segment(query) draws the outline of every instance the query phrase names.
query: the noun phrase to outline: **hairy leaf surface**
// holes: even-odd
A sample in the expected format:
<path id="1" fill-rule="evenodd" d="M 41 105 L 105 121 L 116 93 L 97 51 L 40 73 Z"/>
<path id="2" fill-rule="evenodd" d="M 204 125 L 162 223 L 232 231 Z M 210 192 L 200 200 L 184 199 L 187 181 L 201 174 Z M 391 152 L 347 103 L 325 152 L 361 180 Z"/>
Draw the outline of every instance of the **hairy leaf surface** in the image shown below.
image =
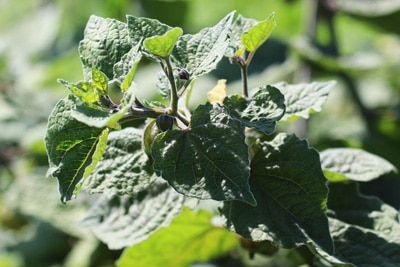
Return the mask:
<path id="1" fill-rule="evenodd" d="M 174 46 L 180 36 L 182 35 L 183 31 L 181 28 L 176 27 L 168 31 L 163 35 L 159 35 L 150 37 L 145 39 L 143 42 L 144 47 L 151 53 L 162 58 L 164 58 L 168 57 L 171 53 Z"/>
<path id="2" fill-rule="evenodd" d="M 330 184 L 329 202 L 328 200 L 330 230 L 333 238 L 336 250 L 335 256 L 340 259 L 358 266 L 387 266 L 394 267 L 400 265 L 400 231 L 399 214 L 397 210 L 374 197 L 369 197 L 361 195 L 358 190 L 357 184 L 353 183 L 344 184 L 340 183 Z"/>
<path id="3" fill-rule="evenodd" d="M 154 159 L 154 168 L 178 191 L 188 196 L 202 199 L 231 200 L 235 199 L 245 201 L 251 205 L 255 205 L 254 197 L 250 191 L 248 183 L 249 171 L 249 157 L 248 148 L 244 141 L 244 130 L 240 122 L 232 118 L 226 108 L 217 104 L 213 105 L 208 103 L 198 107 L 192 115 L 190 128 L 186 130 L 171 130 L 158 135 L 154 142 L 152 149 L 152 155 Z"/>
<path id="4" fill-rule="evenodd" d="M 268 38 L 272 32 L 273 29 L 275 28 L 276 24 L 274 17 L 274 13 L 272 13 L 266 20 L 259 22 L 254 25 L 249 29 L 243 33 L 241 37 L 241 41 L 245 49 L 250 52 L 253 52 L 259 48 Z"/>
<path id="5" fill-rule="evenodd" d="M 138 17 L 127 15 L 127 22 L 129 34 L 130 39 L 133 45 L 140 43 L 145 39 L 153 36 L 160 35 L 164 34 L 172 28 L 156 19 L 147 18 L 143 17 Z"/>
<path id="6" fill-rule="evenodd" d="M 102 193 L 106 195 L 110 198 L 116 195 L 129 195 L 134 196 L 149 187 L 157 178 L 153 171 L 152 165 L 147 155 L 142 151 L 142 131 L 134 128 L 126 128 L 122 130 L 111 132 L 109 136 L 106 149 L 101 159 L 93 171 L 87 179 L 85 183 L 85 189 L 90 193 Z"/>
<path id="7" fill-rule="evenodd" d="M 322 104 L 325 102 L 332 88 L 335 83 L 333 80 L 329 82 L 314 82 L 306 84 L 297 84 L 293 85 L 283 82 L 272 85 L 279 89 L 285 97 L 286 112 L 282 119 L 286 121 L 294 120 L 298 118 L 309 118 L 309 114 L 315 112 L 321 111 Z"/>
<path id="8" fill-rule="evenodd" d="M 280 120 L 285 113 L 284 97 L 280 91 L 274 87 L 268 85 L 268 86 L 259 87 L 252 97 L 250 101 L 248 101 L 239 95 L 230 96 L 225 98 L 224 103 L 231 111 L 233 116 L 241 121 L 246 127 L 254 127 L 258 130 L 263 132 L 266 134 L 271 134 L 275 130 L 276 122 Z"/>
<path id="9" fill-rule="evenodd" d="M 89 227 L 100 240 L 107 244 L 110 249 L 119 249 L 139 243 L 146 239 L 153 233 L 161 227 L 169 225 L 172 219 L 181 211 L 184 201 L 184 196 L 178 193 L 164 182 L 160 182 L 139 193 L 136 197 L 129 196 L 117 197 L 110 199 L 103 197 L 93 206 L 83 221 L 83 225 Z"/>
<path id="10" fill-rule="evenodd" d="M 84 38 L 79 45 L 79 51 L 83 67 L 84 76 L 86 81 L 91 80 L 91 76 L 92 68 L 99 70 L 105 74 L 109 79 L 113 78 L 113 68 L 114 64 L 120 61 L 121 57 L 131 49 L 132 45 L 129 39 L 127 26 L 126 23 L 121 22 L 114 19 L 104 18 L 92 15 L 87 23 L 84 34 Z"/>
<path id="11" fill-rule="evenodd" d="M 241 40 L 243 33 L 250 29 L 251 28 L 258 23 L 258 21 L 254 19 L 248 18 L 245 17 L 240 14 L 239 14 L 234 22 L 233 22 L 231 27 L 229 33 L 230 40 L 229 47 L 226 52 L 225 56 L 230 57 L 236 54 L 237 51 L 243 48 L 243 45 Z"/>
<path id="12" fill-rule="evenodd" d="M 223 213 L 228 229 L 236 232 L 244 237 L 257 241 L 269 240 L 280 247 L 291 248 L 312 242 L 326 251 L 333 252 L 333 248 L 328 227 L 328 221 L 325 215 L 328 190 L 325 178 L 321 170 L 318 153 L 314 150 L 309 148 L 307 142 L 299 139 L 293 135 L 280 134 L 271 142 L 262 142 L 260 148 L 254 157 L 251 167 L 250 185 L 258 204 L 257 208 L 238 201 L 230 201 L 224 202 Z"/>
<path id="13" fill-rule="evenodd" d="M 378 156 L 359 149 L 351 148 L 335 148 L 331 149 L 328 149 L 320 153 L 322 168 L 329 171 L 327 174 L 327 178 L 331 181 L 338 181 L 352 179 L 350 180 L 366 182 L 370 181 L 388 173 L 397 171 L 396 167 L 386 160 Z M 335 175 L 336 173 L 342 175 L 340 176 Z M 329 173 L 335 173 L 332 175 Z"/>
<path id="14" fill-rule="evenodd" d="M 173 50 L 171 59 L 177 67 L 187 70 L 192 78 L 197 78 L 215 69 L 218 63 L 224 55 L 229 43 L 228 38 L 228 34 L 232 21 L 234 13 L 233 12 L 229 14 L 213 27 L 209 28 L 205 28 L 195 35 L 187 34 L 180 37 Z"/>
<path id="15" fill-rule="evenodd" d="M 135 75 L 137 67 L 139 63 L 142 58 L 142 54 L 140 51 L 140 44 L 137 44 L 130 49 L 124 56 L 122 56 L 121 60 L 115 64 L 113 70 L 114 74 L 114 78 L 121 83 L 121 90 L 127 90 L 131 85 Z"/>
<path id="16" fill-rule="evenodd" d="M 49 161 L 50 168 L 48 174 L 57 178 L 59 182 L 59 188 L 62 202 L 66 202 L 78 193 L 82 182 L 89 174 L 100 159 L 105 149 L 108 133 L 108 129 L 91 127 L 73 119 L 71 115 L 75 104 L 75 97 L 71 95 L 69 97 L 59 101 L 50 115 L 45 140 Z"/>
<path id="17" fill-rule="evenodd" d="M 126 267 L 130 266 L 145 267 L 174 266 L 184 267 L 196 262 L 205 262 L 225 255 L 231 251 L 239 245 L 235 234 L 229 232 L 225 229 L 212 224 L 212 216 L 210 212 L 202 210 L 195 213 L 185 208 L 179 216 L 174 219 L 169 227 L 161 229 L 144 242 L 126 249 L 117 263 L 117 267 Z"/>
<path id="18" fill-rule="evenodd" d="M 108 127 L 116 129 L 120 129 L 120 125 L 118 121 L 122 118 L 133 105 L 135 100 L 136 85 L 132 84 L 128 90 L 124 94 L 122 101 L 122 108 L 118 112 L 112 113 L 106 110 L 101 109 L 92 107 L 82 103 L 77 105 L 71 114 L 75 119 L 87 125 L 99 128 Z"/>

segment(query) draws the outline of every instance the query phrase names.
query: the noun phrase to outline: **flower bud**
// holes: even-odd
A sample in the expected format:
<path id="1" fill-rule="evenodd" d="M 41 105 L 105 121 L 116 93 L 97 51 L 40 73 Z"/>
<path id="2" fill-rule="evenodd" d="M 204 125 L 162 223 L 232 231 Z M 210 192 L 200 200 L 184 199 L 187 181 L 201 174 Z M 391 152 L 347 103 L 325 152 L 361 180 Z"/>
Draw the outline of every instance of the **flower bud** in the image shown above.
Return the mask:
<path id="1" fill-rule="evenodd" d="M 174 121 L 174 117 L 171 116 L 167 114 L 162 114 L 164 115 L 159 115 L 156 120 L 156 124 L 160 131 L 164 132 L 168 130 L 172 130 L 173 125 Z"/>

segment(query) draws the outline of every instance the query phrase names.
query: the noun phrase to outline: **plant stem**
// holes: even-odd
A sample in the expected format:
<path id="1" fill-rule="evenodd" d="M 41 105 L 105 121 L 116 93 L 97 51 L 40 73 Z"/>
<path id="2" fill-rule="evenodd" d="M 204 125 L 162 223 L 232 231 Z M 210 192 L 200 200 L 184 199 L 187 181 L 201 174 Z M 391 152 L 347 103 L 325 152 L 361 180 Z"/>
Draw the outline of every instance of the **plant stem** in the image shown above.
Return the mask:
<path id="1" fill-rule="evenodd" d="M 165 68 L 163 68 L 165 73 L 169 80 L 171 87 L 171 94 L 170 111 L 170 115 L 176 116 L 178 113 L 178 102 L 179 98 L 176 86 L 175 79 L 173 73 L 173 69 L 171 65 L 170 59 L 171 58 L 167 57 L 165 59 Z"/>
<path id="2" fill-rule="evenodd" d="M 247 70 L 247 65 L 245 64 L 241 65 L 240 64 L 241 69 L 242 83 L 242 95 L 244 98 L 248 98 L 248 93 Z"/>

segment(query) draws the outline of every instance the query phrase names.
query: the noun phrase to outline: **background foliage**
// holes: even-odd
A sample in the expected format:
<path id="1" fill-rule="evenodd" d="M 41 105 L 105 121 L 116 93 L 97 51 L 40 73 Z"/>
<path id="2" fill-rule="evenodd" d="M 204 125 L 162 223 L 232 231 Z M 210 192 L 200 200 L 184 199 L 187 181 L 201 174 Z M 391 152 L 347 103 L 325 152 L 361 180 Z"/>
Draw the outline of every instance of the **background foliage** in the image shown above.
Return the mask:
<path id="1" fill-rule="evenodd" d="M 56 83 L 57 78 L 75 81 L 83 78 L 77 45 L 82 38 L 85 26 L 91 14 L 125 21 L 126 14 L 156 18 L 169 25 L 183 27 L 185 32 L 194 33 L 204 27 L 213 25 L 233 9 L 244 16 L 262 20 L 274 10 L 277 24 L 271 39 L 259 50 L 250 67 L 249 87 L 282 81 L 292 83 L 333 80 L 338 81 L 320 112 L 311 116 L 310 120 L 280 125 L 288 131 L 307 138 L 312 146 L 321 151 L 326 148 L 343 147 L 361 148 L 383 157 L 399 168 L 399 133 L 400 44 L 398 24 L 400 10 L 398 1 L 372 1 L 373 8 L 368 8 L 360 1 L 352 1 L 351 5 L 339 0 L 333 1 L 338 11 L 334 16 L 323 8 L 316 10 L 315 1 L 213 1 L 209 0 L 145 1 L 108 0 L 104 1 L 52 1 L 2 0 L 1 4 L 0 29 L 0 241 L 0 266 L 112 266 L 121 253 L 117 250 L 109 250 L 84 226 L 95 223 L 96 213 L 82 221 L 95 197 L 81 194 L 79 199 L 63 206 L 59 201 L 56 180 L 45 178 L 48 165 L 43 139 L 48 117 L 57 100 L 65 95 L 65 89 Z M 360 181 L 362 193 L 377 196 L 397 209 L 400 205 L 399 189 L 400 183 L 398 175 L 391 174 L 372 181 Z M 193 106 L 205 101 L 207 92 L 220 78 L 227 79 L 228 90 L 232 93 L 240 90 L 238 70 L 226 61 L 219 70 L 199 81 L 203 89 L 192 93 Z M 271 265 L 290 266 L 302 261 L 293 252 L 282 250 L 272 258 L 258 256 L 253 260 L 242 254 L 221 258 L 213 264 L 217 266 L 234 266 L 230 261 L 232 257 L 241 258 L 241 266 Z M 154 88 L 154 66 L 148 62 L 142 68 L 138 83 Z M 343 203 L 354 203 L 358 199 L 343 199 Z M 141 93 L 147 95 L 154 95 L 155 89 Z M 335 188 L 339 193 L 353 188 Z"/>

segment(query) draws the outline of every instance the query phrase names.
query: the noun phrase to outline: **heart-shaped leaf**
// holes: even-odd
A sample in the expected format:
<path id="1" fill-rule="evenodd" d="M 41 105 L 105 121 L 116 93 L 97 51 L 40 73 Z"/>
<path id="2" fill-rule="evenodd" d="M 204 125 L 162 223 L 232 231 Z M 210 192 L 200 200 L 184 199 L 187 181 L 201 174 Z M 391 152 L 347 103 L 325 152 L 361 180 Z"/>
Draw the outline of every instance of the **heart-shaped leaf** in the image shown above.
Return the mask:
<path id="1" fill-rule="evenodd" d="M 309 148 L 307 142 L 299 139 L 293 135 L 280 134 L 271 142 L 263 142 L 253 159 L 251 166 L 250 186 L 258 203 L 257 207 L 252 207 L 246 203 L 237 201 L 226 201 L 222 210 L 226 223 L 227 228 L 238 233 L 244 237 L 256 241 L 268 240 L 279 246 L 286 248 L 292 248 L 312 242 L 326 251 L 333 254 L 333 247 L 329 231 L 328 220 L 325 214 L 328 190 L 320 164 L 318 152 Z"/>
<path id="2" fill-rule="evenodd" d="M 152 147 L 152 154 L 154 161 L 154 168 L 179 192 L 187 196 L 203 199 L 228 200 L 241 200 L 255 206 L 254 198 L 248 186 L 249 168 L 249 157 L 248 148 L 244 141 L 244 130 L 240 122 L 232 118 L 226 108 L 217 104 L 213 105 L 208 103 L 198 107 L 192 115 L 190 128 L 184 131 L 176 130 L 167 131 L 157 136 Z"/>

